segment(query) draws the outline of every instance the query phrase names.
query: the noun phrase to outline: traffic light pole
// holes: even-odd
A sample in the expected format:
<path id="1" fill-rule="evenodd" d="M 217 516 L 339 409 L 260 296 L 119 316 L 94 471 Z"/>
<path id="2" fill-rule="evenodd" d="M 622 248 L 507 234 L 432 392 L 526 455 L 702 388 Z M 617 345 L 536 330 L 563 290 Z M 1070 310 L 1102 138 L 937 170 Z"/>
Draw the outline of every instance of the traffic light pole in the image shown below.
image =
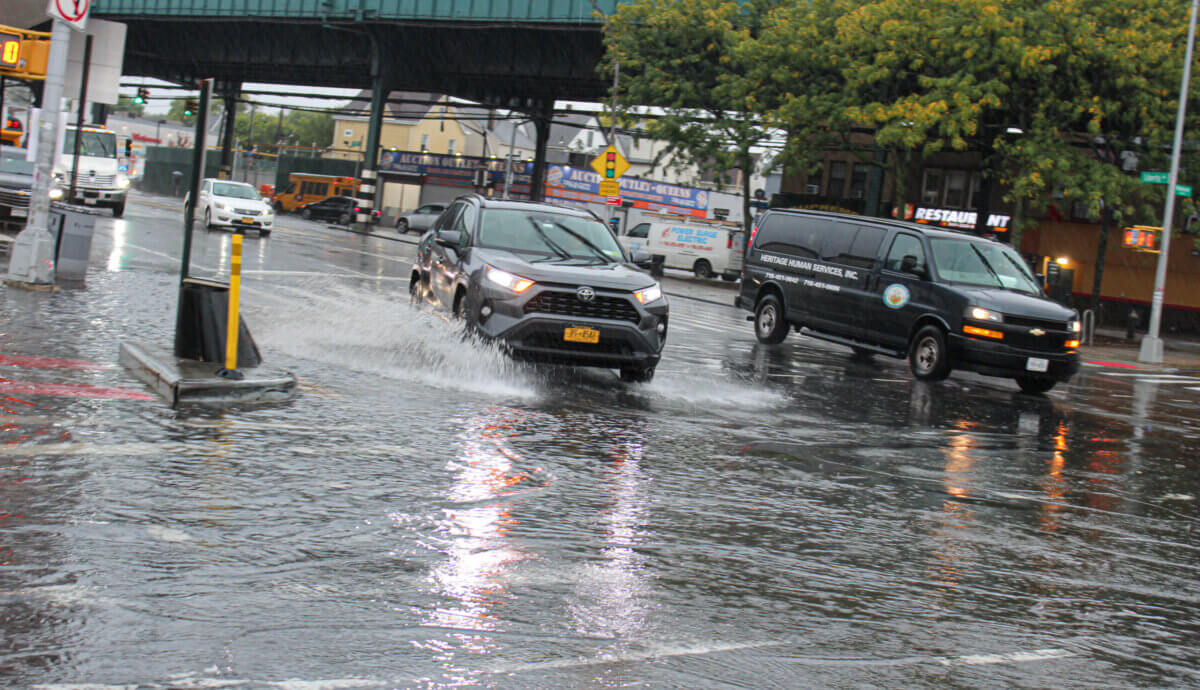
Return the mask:
<path id="1" fill-rule="evenodd" d="M 92 34 L 87 34 L 85 40 L 85 46 L 79 97 L 77 121 L 73 147 L 72 164 L 69 184 L 68 203 L 73 203 L 75 198 L 78 170 L 78 166 L 85 119 L 85 112 L 87 96 L 87 89 L 92 48 L 93 38 Z"/>
<path id="2" fill-rule="evenodd" d="M 1183 133 L 1189 87 L 1198 11 L 1200 7 L 1200 0 L 1193 0 L 1191 10 L 1173 145 L 1172 156 L 1166 193 L 1161 244 L 1157 265 L 1148 335 L 1142 339 L 1139 352 L 1139 361 L 1156 364 L 1162 363 L 1164 346 L 1160 334 L 1160 330 L 1174 209 L 1175 190 L 1179 172 Z"/>

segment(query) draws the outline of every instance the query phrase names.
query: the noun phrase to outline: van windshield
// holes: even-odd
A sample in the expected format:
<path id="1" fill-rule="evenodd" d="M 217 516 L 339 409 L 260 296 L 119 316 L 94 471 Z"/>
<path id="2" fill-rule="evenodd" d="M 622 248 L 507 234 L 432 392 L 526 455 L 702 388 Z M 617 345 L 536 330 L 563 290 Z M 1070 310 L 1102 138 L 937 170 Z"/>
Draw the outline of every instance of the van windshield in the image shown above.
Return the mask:
<path id="1" fill-rule="evenodd" d="M 1030 294 L 1040 294 L 1041 290 L 1024 261 L 1015 251 L 1008 247 L 991 243 L 975 242 L 968 240 L 932 239 L 931 243 L 933 258 L 939 277 L 949 282 L 1007 289 Z"/>
<path id="2" fill-rule="evenodd" d="M 80 156 L 107 158 L 116 158 L 116 141 L 115 134 L 108 132 L 92 132 L 84 131 L 80 141 Z M 74 152 L 76 130 L 66 130 L 64 140 L 63 153 L 70 155 Z"/>

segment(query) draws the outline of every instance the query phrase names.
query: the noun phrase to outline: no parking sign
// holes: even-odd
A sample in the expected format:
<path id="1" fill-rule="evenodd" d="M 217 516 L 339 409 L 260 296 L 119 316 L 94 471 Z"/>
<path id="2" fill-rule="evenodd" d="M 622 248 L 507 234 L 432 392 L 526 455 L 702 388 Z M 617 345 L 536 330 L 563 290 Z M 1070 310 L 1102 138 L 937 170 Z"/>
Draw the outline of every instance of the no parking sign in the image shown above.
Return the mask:
<path id="1" fill-rule="evenodd" d="M 81 31 L 85 30 L 91 3 L 91 0 L 49 0 L 48 4 L 47 13 L 50 17 L 64 21 L 74 29 Z"/>

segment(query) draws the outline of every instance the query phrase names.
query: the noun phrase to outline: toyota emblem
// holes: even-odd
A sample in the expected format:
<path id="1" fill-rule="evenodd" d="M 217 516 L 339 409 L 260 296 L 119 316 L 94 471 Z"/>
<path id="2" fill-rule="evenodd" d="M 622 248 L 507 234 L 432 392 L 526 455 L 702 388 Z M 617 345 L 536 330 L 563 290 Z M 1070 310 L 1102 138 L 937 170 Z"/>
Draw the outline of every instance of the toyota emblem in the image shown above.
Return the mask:
<path id="1" fill-rule="evenodd" d="M 592 302 L 594 299 L 596 294 L 594 289 L 588 286 L 582 286 L 577 289 L 577 298 L 582 302 Z"/>

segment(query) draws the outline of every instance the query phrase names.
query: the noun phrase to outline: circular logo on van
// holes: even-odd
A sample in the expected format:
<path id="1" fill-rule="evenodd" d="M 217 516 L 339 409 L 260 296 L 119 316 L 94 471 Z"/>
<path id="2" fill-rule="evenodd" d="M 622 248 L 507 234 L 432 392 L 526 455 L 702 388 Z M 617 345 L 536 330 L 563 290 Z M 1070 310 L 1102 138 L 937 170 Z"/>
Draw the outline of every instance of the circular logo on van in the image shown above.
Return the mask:
<path id="1" fill-rule="evenodd" d="M 883 291 L 883 300 L 886 306 L 893 309 L 900 309 L 909 303 L 911 296 L 909 289 L 905 286 L 901 284 L 891 284 Z"/>

